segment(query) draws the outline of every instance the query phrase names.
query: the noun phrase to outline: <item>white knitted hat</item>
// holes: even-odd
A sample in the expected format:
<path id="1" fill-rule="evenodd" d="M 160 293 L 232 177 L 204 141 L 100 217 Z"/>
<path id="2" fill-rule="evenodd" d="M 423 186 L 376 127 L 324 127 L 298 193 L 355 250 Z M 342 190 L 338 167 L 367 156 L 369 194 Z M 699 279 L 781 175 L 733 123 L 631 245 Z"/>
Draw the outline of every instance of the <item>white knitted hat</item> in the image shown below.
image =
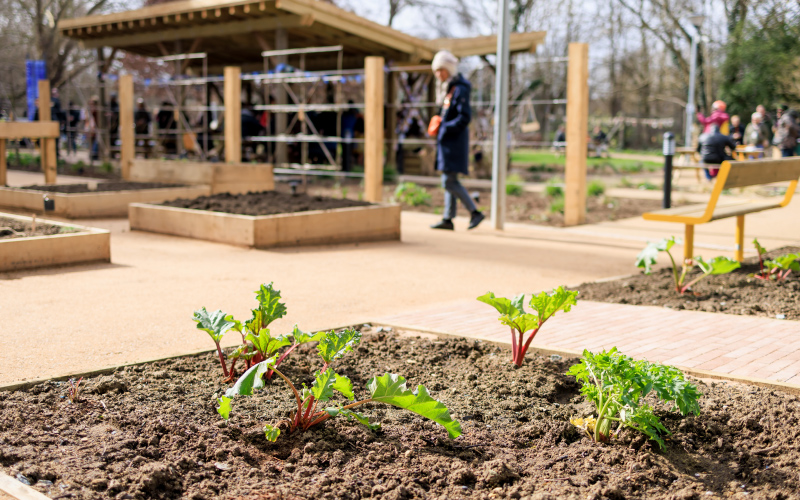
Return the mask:
<path id="1" fill-rule="evenodd" d="M 434 72 L 439 69 L 443 69 L 447 70 L 451 77 L 456 75 L 458 72 L 458 65 L 459 61 L 457 57 L 447 50 L 443 50 L 436 53 L 432 62 L 432 68 Z"/>

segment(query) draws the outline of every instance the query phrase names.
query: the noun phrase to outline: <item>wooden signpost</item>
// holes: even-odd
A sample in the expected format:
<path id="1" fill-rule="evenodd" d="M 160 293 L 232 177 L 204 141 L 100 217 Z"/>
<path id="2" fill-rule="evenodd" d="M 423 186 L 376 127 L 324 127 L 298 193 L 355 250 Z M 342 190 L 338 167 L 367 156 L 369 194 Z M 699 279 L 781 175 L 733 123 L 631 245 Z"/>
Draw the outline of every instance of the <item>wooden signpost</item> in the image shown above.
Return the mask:
<path id="1" fill-rule="evenodd" d="M 568 55 L 566 137 L 567 142 L 566 149 L 565 193 L 564 222 L 566 226 L 578 225 L 585 222 L 586 214 L 586 174 L 587 166 L 589 89 L 588 88 L 588 44 L 582 43 L 570 43 Z"/>
<path id="2" fill-rule="evenodd" d="M 365 137 L 364 156 L 365 178 L 364 182 L 365 188 L 365 200 L 370 202 L 377 203 L 382 201 L 383 189 L 384 131 L 384 92 L 385 78 L 383 57 L 366 57 L 364 78 L 365 88 Z"/>

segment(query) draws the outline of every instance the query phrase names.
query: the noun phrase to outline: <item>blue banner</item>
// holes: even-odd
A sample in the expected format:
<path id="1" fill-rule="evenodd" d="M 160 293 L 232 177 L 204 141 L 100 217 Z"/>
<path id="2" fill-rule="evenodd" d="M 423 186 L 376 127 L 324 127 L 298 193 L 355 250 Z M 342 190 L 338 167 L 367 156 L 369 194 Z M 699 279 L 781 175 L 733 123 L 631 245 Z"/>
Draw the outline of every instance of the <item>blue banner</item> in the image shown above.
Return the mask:
<path id="1" fill-rule="evenodd" d="M 38 97 L 38 80 L 47 79 L 45 62 L 41 60 L 26 60 L 26 80 L 28 120 L 33 120 L 36 110 L 36 100 Z"/>

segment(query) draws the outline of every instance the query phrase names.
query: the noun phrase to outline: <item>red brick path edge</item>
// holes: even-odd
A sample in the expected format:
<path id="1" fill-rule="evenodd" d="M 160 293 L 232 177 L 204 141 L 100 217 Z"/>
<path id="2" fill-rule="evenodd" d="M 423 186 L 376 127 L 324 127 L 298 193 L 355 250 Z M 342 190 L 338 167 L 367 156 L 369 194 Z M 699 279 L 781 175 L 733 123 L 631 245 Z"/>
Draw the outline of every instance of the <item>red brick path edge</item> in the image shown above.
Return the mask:
<path id="1" fill-rule="evenodd" d="M 651 306 L 640 306 L 581 301 L 568 313 L 558 313 L 546 323 L 530 346 L 540 351 L 578 355 L 585 349 L 595 352 L 616 346 L 621 352 L 636 358 L 673 365 L 695 376 L 733 380 L 778 388 L 800 394 L 800 322 L 759 317 L 678 310 Z M 510 330 L 498 322 L 496 310 L 477 301 L 467 301 L 440 307 L 377 318 L 375 324 L 448 335 L 462 336 L 510 345 Z"/>

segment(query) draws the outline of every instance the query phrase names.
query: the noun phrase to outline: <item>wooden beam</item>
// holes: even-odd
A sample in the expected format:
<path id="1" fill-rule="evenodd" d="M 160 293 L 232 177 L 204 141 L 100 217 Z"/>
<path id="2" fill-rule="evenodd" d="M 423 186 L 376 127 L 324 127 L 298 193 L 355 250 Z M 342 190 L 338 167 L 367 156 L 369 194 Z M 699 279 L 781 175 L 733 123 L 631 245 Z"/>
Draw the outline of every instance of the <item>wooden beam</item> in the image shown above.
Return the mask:
<path id="1" fill-rule="evenodd" d="M 119 77 L 119 134 L 121 142 L 120 155 L 120 163 L 122 178 L 126 180 L 130 179 L 130 169 L 131 163 L 135 157 L 134 101 L 134 84 L 132 75 L 126 74 Z"/>
<path id="2" fill-rule="evenodd" d="M 199 52 L 199 48 L 203 38 L 196 38 L 192 43 L 188 52 L 190 54 Z M 190 63 L 192 59 L 186 59 L 181 62 L 181 74 L 185 74 Z"/>
<path id="3" fill-rule="evenodd" d="M 45 184 L 56 184 L 56 179 L 57 161 L 56 138 L 42 138 L 40 141 L 41 150 L 40 155 L 45 178 Z M 38 84 L 39 96 L 38 100 L 39 116 L 39 121 L 46 122 L 51 122 L 51 90 L 49 80 L 39 80 Z"/>
<path id="4" fill-rule="evenodd" d="M 384 65 L 384 57 L 366 57 L 365 62 L 364 82 L 365 86 L 365 143 L 364 147 L 365 189 L 365 200 L 370 202 L 377 203 L 382 201 L 383 194 L 384 130 L 384 84 L 385 80 Z"/>
<path id="5" fill-rule="evenodd" d="M 564 222 L 567 227 L 584 223 L 586 216 L 586 186 L 588 115 L 589 99 L 588 74 L 588 61 L 589 45 L 584 43 L 570 43 L 568 51 L 569 59 L 567 81 L 567 93 L 566 140 L 565 203 Z"/>
<path id="6" fill-rule="evenodd" d="M 0 122 L 0 138 L 7 139 L 38 138 L 52 138 L 54 139 L 59 137 L 59 123 L 56 121 L 43 121 L 22 122 L 8 121 L 10 122 Z"/>
<path id="7" fill-rule="evenodd" d="M 302 26 L 303 17 L 291 14 L 278 16 L 258 18 L 214 24 L 208 24 L 141 33 L 137 33 L 84 41 L 83 46 L 88 49 L 104 46 L 123 47 L 136 46 L 162 42 L 189 39 L 219 37 L 257 32 L 271 31 L 280 28 L 293 28 Z"/>
<path id="8" fill-rule="evenodd" d="M 7 186 L 7 181 L 7 143 L 6 139 L 0 137 L 0 186 Z"/>
<path id="9" fill-rule="evenodd" d="M 225 148 L 225 157 L 227 163 L 241 163 L 241 68 L 229 66 L 224 69 L 224 126 Z"/>
<path id="10" fill-rule="evenodd" d="M 387 158 L 386 163 L 392 165 L 397 169 L 396 159 L 397 143 L 397 110 L 395 107 L 398 96 L 398 92 L 399 84 L 398 79 L 399 73 L 395 72 L 387 73 L 388 86 L 387 93 L 387 103 L 386 110 L 389 114 L 386 118 L 388 138 Z"/>

